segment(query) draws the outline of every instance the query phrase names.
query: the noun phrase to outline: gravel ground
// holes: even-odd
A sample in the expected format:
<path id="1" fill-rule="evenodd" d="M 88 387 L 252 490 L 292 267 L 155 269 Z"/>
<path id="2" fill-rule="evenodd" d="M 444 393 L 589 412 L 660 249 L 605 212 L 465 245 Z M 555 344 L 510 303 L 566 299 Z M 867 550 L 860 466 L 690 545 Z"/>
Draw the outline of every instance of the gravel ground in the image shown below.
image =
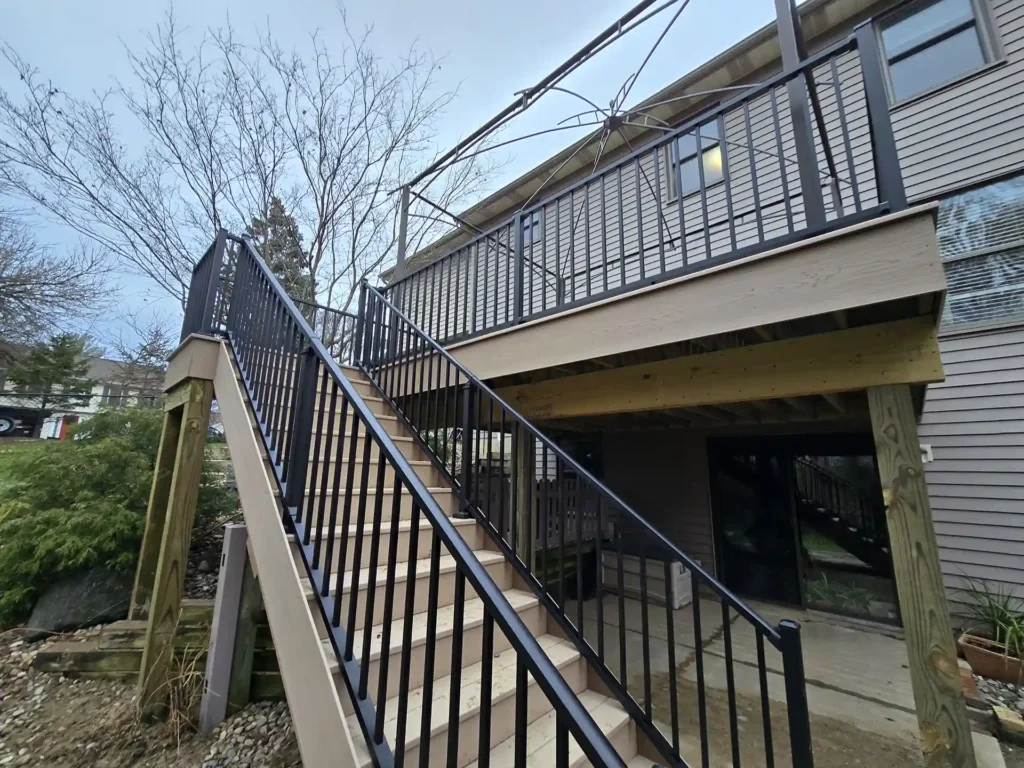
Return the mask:
<path id="1" fill-rule="evenodd" d="M 53 766 L 57 768 L 228 768 L 290 768 L 302 766 L 287 709 L 284 702 L 254 704 L 230 718 L 209 737 L 191 732 L 183 718 L 178 728 L 164 723 L 140 723 L 138 716 L 133 684 L 104 680 L 76 680 L 32 670 L 32 660 L 42 644 L 24 644 L 10 633 L 0 636 L 0 768 L 31 766 Z"/>
<path id="2" fill-rule="evenodd" d="M 1024 685 L 1016 686 L 975 675 L 979 692 L 983 695 L 990 704 L 1001 705 L 1016 711 L 1024 715 Z"/>

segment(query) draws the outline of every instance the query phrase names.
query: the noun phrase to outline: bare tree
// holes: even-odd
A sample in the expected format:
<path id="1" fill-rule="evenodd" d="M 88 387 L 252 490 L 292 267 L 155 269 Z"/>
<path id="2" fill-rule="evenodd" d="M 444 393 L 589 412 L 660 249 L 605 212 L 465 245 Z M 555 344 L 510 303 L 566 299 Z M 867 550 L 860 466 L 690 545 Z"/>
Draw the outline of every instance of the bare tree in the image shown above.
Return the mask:
<path id="1" fill-rule="evenodd" d="M 34 342 L 47 333 L 69 328 L 89 319 L 104 303 L 110 291 L 107 261 L 98 250 L 84 245 L 70 250 L 45 247 L 37 243 L 27 225 L 11 216 L 0 213 L 0 339 L 11 343 L 26 344 Z"/>
<path id="2" fill-rule="evenodd" d="M 120 386 L 124 394 L 137 394 L 145 396 L 156 396 L 162 392 L 167 361 L 177 344 L 176 334 L 172 331 L 170 323 L 159 319 L 144 321 L 134 314 L 123 318 L 122 328 L 117 338 L 112 341 L 113 356 L 118 362 L 117 377 L 111 382 Z"/>
<path id="3" fill-rule="evenodd" d="M 359 281 L 390 264 L 397 250 L 398 186 L 435 156 L 438 119 L 455 98 L 455 91 L 442 91 L 435 80 L 440 63 L 415 47 L 394 64 L 373 53 L 371 31 L 356 35 L 350 32 L 343 8 L 339 8 L 344 34 L 330 43 L 316 30 L 303 50 L 285 48 L 267 31 L 248 45 L 229 27 L 208 31 L 197 44 L 188 44 L 170 13 L 137 50 L 126 50 L 132 77 L 108 91 L 88 98 L 65 94 L 7 45 L 0 46 L 0 55 L 20 77 L 19 93 L 0 90 L 0 183 L 120 258 L 121 262 L 184 303 L 193 264 L 220 227 L 240 231 L 254 219 L 267 220 L 274 198 L 281 200 L 299 224 L 305 244 L 306 269 L 320 301 L 343 308 L 349 306 Z M 431 196 L 444 207 L 459 207 L 478 197 L 496 166 L 485 156 L 467 161 L 437 180 Z M 413 215 L 410 239 L 414 246 L 446 228 L 432 211 Z M 125 147 L 116 127 L 129 116 L 147 136 L 142 146 Z"/>

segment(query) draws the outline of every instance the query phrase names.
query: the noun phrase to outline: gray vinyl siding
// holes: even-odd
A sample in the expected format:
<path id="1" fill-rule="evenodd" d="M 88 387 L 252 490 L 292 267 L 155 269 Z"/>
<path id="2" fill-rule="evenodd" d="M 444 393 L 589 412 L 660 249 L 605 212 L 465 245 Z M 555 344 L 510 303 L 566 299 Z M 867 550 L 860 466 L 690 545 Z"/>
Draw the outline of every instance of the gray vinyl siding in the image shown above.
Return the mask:
<path id="1" fill-rule="evenodd" d="M 1024 165 L 1024 5 L 1017 0 L 991 0 L 989 4 L 994 28 L 1001 44 L 1003 58 L 999 63 L 937 92 L 892 109 L 892 120 L 907 194 L 910 201 L 934 198 L 965 186 L 974 185 L 1014 171 Z"/>
<path id="2" fill-rule="evenodd" d="M 629 505 L 685 553 L 698 560 L 705 568 L 714 573 L 714 552 L 709 491 L 706 440 L 703 435 L 679 430 L 665 430 L 639 433 L 623 432 L 605 433 L 603 446 L 604 482 Z"/>
<path id="3" fill-rule="evenodd" d="M 953 613 L 964 613 L 963 596 L 957 589 L 965 576 L 989 581 L 1024 598 L 1024 399 L 1024 327 L 1007 330 L 982 332 L 939 339 L 947 380 L 928 389 L 919 431 L 922 445 L 930 445 L 935 459 L 925 466 L 943 574 Z"/>

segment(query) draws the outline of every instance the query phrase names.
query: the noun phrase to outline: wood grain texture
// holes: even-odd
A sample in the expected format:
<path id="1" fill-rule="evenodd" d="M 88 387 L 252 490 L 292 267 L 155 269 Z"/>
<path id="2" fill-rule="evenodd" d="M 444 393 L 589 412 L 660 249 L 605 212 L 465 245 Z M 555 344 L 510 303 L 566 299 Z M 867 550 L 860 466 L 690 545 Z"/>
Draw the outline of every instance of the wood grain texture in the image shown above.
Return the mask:
<path id="1" fill-rule="evenodd" d="M 173 473 L 168 491 L 166 513 L 147 627 L 147 633 L 139 679 L 139 702 L 144 714 L 157 715 L 165 711 L 171 670 L 173 641 L 179 619 L 184 587 L 185 571 L 201 477 L 213 390 L 213 381 L 195 379 L 188 382 L 191 397 L 181 408 L 181 426 L 174 458 Z"/>
<path id="2" fill-rule="evenodd" d="M 857 390 L 884 384 L 903 384 L 942 381 L 943 371 L 935 328 L 930 318 L 905 320 L 797 338 L 548 380 L 501 389 L 498 394 L 528 417 L 548 419 L 721 404 Z"/>
<path id="3" fill-rule="evenodd" d="M 147 511 L 146 523 L 136 571 L 131 603 L 128 616 L 129 620 L 146 619 L 153 591 L 166 517 L 171 482 L 173 475 L 174 463 L 181 425 L 181 409 L 165 412 Z"/>
<path id="4" fill-rule="evenodd" d="M 916 419 L 909 386 L 883 386 L 868 389 L 868 397 L 896 581 L 903 620 L 925 765 L 929 767 L 975 768 L 975 760 L 953 639 L 949 626 L 949 616 L 917 432 Z"/>

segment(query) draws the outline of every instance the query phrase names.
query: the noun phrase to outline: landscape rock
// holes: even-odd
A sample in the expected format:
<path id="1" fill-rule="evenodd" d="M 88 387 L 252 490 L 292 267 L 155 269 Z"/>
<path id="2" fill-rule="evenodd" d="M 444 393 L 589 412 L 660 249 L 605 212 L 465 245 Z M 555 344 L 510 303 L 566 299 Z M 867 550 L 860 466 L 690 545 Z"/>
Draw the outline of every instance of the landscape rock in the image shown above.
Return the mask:
<path id="1" fill-rule="evenodd" d="M 62 632 L 123 619 L 127 616 L 133 584 L 133 574 L 126 572 L 118 572 L 98 566 L 86 572 L 65 578 L 52 586 L 39 598 L 26 626 L 25 640 L 31 642 L 46 637 L 55 632 Z"/>

